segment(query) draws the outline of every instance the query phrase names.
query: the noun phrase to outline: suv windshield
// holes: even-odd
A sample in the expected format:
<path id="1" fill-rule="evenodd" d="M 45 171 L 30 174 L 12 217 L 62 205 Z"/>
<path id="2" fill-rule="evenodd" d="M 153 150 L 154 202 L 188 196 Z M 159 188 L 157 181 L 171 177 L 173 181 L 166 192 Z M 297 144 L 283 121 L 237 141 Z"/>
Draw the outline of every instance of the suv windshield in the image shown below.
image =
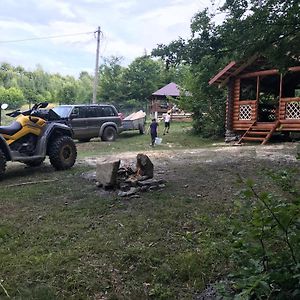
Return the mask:
<path id="1" fill-rule="evenodd" d="M 59 106 L 52 109 L 55 113 L 56 113 L 62 118 L 68 118 L 70 113 L 72 109 L 72 107 L 70 106 Z"/>

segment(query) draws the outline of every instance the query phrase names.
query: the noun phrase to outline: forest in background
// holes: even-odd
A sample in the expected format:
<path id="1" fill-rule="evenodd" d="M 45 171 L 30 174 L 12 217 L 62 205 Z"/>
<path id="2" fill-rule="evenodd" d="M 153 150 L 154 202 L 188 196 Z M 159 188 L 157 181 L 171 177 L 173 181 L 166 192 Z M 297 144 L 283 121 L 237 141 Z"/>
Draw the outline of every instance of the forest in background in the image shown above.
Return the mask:
<path id="1" fill-rule="evenodd" d="M 131 64 L 126 67 L 122 66 L 122 58 L 118 57 L 114 57 L 104 58 L 104 62 L 99 69 L 99 80 L 97 94 L 97 103 L 113 103 L 120 111 L 129 112 L 139 109 L 147 110 L 147 98 L 155 91 L 171 81 L 182 82 L 183 74 L 187 68 L 186 66 L 174 67 L 166 71 L 161 61 L 153 60 L 148 54 L 135 59 Z M 15 67 L 7 63 L 2 63 L 0 67 L 0 96 L 1 102 L 9 104 L 9 108 L 18 108 L 25 104 L 30 104 L 44 101 L 53 103 L 66 104 L 79 103 L 77 104 L 91 103 L 92 99 L 93 83 L 94 77 L 87 72 L 81 72 L 78 78 L 71 76 L 63 76 L 58 73 L 51 74 L 43 70 L 42 66 L 37 66 L 35 70 L 29 71 L 20 66 Z"/>

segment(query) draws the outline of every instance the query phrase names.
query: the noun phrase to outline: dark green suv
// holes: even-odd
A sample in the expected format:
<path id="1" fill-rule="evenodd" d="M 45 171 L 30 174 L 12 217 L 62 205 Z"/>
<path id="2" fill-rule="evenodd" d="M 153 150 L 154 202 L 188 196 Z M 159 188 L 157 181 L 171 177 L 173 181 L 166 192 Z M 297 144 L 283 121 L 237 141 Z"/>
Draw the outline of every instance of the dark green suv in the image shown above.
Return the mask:
<path id="1" fill-rule="evenodd" d="M 61 117 L 61 121 L 71 127 L 74 133 L 73 138 L 78 140 L 82 142 L 86 142 L 95 137 L 100 137 L 102 141 L 114 141 L 118 133 L 122 132 L 122 122 L 115 107 L 113 105 L 99 104 L 92 104 L 88 105 L 61 105 L 52 109 Z"/>

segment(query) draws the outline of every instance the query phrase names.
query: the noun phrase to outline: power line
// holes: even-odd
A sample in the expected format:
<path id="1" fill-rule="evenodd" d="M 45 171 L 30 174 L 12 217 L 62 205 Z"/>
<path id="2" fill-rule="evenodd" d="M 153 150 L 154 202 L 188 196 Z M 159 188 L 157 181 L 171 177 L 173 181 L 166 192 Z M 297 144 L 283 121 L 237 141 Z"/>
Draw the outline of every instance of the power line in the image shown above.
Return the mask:
<path id="1" fill-rule="evenodd" d="M 66 37 L 70 36 L 74 36 L 85 35 L 95 33 L 93 32 L 85 32 L 83 33 L 79 33 L 67 34 L 61 35 L 49 36 L 41 37 L 29 38 L 16 40 L 12 40 L 2 41 L 0 39 L 0 44 L 9 43 L 25 42 L 26 41 L 39 40 L 52 39 Z"/>

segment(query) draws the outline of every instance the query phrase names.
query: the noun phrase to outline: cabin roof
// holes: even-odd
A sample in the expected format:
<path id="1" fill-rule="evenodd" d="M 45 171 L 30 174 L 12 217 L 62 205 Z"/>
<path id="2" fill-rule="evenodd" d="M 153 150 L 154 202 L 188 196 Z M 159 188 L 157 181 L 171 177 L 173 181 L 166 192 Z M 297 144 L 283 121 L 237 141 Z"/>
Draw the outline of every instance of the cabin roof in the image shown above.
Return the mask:
<path id="1" fill-rule="evenodd" d="M 151 95 L 158 96 L 171 96 L 178 97 L 180 94 L 179 86 L 176 83 L 172 82 L 171 82 L 155 92 Z"/>
<path id="2" fill-rule="evenodd" d="M 230 77 L 236 76 L 243 72 L 256 70 L 261 68 L 264 66 L 268 68 L 268 64 L 264 58 L 257 56 L 259 55 L 255 55 L 245 61 L 241 61 L 237 62 L 236 61 L 232 61 L 215 75 L 215 76 L 210 79 L 209 84 L 210 85 L 217 85 L 221 87 L 225 86 L 228 81 Z"/>
<path id="3" fill-rule="evenodd" d="M 237 62 L 233 60 L 209 80 L 209 85 L 216 85 L 219 87 L 224 87 L 228 82 L 230 78 L 247 73 L 259 71 L 268 70 L 275 68 L 267 60 L 267 59 L 257 54 L 251 57 L 247 60 Z M 294 63 L 293 66 L 299 66 L 300 63 L 295 61 L 295 65 Z"/>

